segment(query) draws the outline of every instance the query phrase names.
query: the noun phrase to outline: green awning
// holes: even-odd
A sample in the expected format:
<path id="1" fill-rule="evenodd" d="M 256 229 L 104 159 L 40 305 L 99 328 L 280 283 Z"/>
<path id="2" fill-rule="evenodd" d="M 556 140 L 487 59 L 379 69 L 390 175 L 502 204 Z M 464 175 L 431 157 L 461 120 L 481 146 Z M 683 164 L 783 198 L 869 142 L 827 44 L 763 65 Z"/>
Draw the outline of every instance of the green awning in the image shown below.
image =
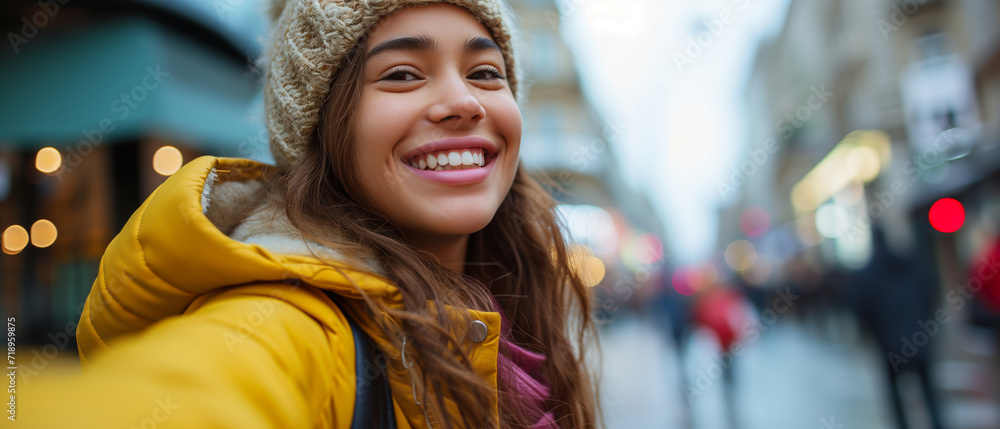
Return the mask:
<path id="1" fill-rule="evenodd" d="M 28 149 L 52 145 L 61 148 L 101 134 L 93 130 L 112 130 L 103 137 L 104 143 L 129 140 L 141 135 L 153 134 L 176 140 L 205 152 L 228 156 L 241 156 L 240 142 L 259 141 L 263 133 L 260 85 L 256 77 L 246 66 L 141 15 L 98 23 L 82 30 L 52 35 L 41 34 L 20 47 L 18 54 L 8 53 L 0 61 L 0 149 Z"/>

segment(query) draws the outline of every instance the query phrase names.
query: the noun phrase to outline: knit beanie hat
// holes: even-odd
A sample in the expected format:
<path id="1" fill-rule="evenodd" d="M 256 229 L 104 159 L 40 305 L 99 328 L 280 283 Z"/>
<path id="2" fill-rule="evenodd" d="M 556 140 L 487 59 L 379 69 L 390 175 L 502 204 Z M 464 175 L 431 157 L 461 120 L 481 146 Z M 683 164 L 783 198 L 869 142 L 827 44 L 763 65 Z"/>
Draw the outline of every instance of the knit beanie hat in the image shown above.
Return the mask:
<path id="1" fill-rule="evenodd" d="M 269 13 L 273 24 L 270 43 L 265 53 L 265 85 L 264 90 L 266 117 L 270 148 L 276 164 L 282 168 L 288 168 L 302 153 L 311 140 L 320 119 L 320 110 L 330 90 L 331 81 L 342 61 L 361 38 L 384 16 L 406 7 L 446 2 L 468 9 L 488 30 L 504 56 L 508 83 L 516 98 L 520 98 L 518 92 L 518 77 L 513 48 L 515 31 L 510 10 L 504 0 L 273 0 Z"/>

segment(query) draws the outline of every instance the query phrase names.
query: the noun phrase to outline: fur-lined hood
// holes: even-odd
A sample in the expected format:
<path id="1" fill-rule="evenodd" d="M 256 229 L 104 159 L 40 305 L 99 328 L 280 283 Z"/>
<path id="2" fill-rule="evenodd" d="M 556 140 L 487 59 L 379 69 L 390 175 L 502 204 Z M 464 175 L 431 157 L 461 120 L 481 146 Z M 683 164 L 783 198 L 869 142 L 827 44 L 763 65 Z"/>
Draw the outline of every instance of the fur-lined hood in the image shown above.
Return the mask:
<path id="1" fill-rule="evenodd" d="M 314 256 L 313 251 L 325 261 L 346 261 L 335 251 L 315 243 L 306 243 L 285 216 L 283 210 L 267 202 L 261 176 L 271 167 L 251 160 L 206 156 L 193 160 L 169 178 L 144 202 L 109 246 L 101 262 L 98 277 L 88 298 L 78 329 L 78 340 L 82 360 L 107 347 L 107 342 L 115 337 L 139 331 L 161 319 L 182 313 L 199 296 L 220 288 L 263 282 L 303 282 L 353 299 L 359 296 L 351 281 L 356 282 L 369 296 L 402 305 L 398 289 L 384 278 L 384 271 L 371 260 L 360 269 L 344 264 L 341 273 Z"/>

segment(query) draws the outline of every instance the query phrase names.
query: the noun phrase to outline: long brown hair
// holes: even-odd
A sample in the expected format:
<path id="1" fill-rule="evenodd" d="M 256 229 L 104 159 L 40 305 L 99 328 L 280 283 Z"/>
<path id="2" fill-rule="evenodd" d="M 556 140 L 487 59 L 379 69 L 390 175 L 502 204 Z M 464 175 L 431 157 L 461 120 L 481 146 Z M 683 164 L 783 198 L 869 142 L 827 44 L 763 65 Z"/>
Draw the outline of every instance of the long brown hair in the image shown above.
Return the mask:
<path id="1" fill-rule="evenodd" d="M 405 243 L 393 223 L 364 199 L 352 159 L 354 123 L 364 84 L 363 78 L 367 37 L 363 37 L 343 62 L 332 80 L 330 94 L 321 112 L 321 120 L 312 142 L 290 168 L 270 178 L 275 197 L 280 200 L 290 221 L 306 239 L 338 250 L 345 255 L 365 255 L 386 271 L 385 276 L 399 287 L 405 308 L 391 308 L 365 295 L 363 310 L 392 339 L 406 336 L 406 356 L 416 356 L 417 364 L 409 368 L 416 392 L 424 392 L 422 402 L 431 421 L 442 427 L 484 427 L 516 428 L 533 426 L 518 405 L 516 388 L 499 379 L 497 391 L 473 372 L 463 334 L 469 320 L 453 320 L 454 313 L 439 310 L 447 307 L 504 312 L 510 324 L 508 339 L 528 349 L 544 353 L 547 357 L 543 371 L 551 387 L 549 408 L 561 428 L 596 428 L 598 419 L 596 380 L 583 361 L 587 346 L 596 339 L 588 291 L 572 267 L 552 197 L 519 165 L 512 187 L 489 225 L 469 236 L 465 274 L 459 274 L 441 265 L 432 255 Z M 461 422 L 453 421 L 446 411 L 446 397 L 460 410 Z M 495 422 L 488 406 L 497 394 L 501 421 Z M 386 351 L 393 363 L 398 365 L 399 355 Z M 438 308 L 428 308 L 429 301 Z"/>

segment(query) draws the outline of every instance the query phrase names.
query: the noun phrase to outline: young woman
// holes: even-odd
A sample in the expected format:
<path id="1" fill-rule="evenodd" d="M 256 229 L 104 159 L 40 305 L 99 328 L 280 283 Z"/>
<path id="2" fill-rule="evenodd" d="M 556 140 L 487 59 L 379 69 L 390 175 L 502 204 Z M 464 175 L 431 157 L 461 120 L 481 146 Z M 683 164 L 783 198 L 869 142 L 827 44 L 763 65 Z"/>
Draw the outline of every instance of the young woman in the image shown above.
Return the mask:
<path id="1" fill-rule="evenodd" d="M 519 164 L 521 128 L 511 22 L 502 0 L 403 1 L 289 0 L 274 4 L 274 42 L 268 53 L 265 95 L 274 167 L 243 159 L 203 157 L 188 163 L 150 196 L 107 250 L 77 330 L 84 375 L 69 381 L 39 377 L 22 395 L 20 417 L 28 427 L 186 427 L 349 428 L 355 416 L 357 392 L 356 347 L 349 320 L 361 327 L 381 354 L 392 397 L 392 413 L 398 428 L 587 428 L 597 426 L 595 388 L 583 356 L 593 332 L 588 292 L 572 269 L 551 199 Z"/>

